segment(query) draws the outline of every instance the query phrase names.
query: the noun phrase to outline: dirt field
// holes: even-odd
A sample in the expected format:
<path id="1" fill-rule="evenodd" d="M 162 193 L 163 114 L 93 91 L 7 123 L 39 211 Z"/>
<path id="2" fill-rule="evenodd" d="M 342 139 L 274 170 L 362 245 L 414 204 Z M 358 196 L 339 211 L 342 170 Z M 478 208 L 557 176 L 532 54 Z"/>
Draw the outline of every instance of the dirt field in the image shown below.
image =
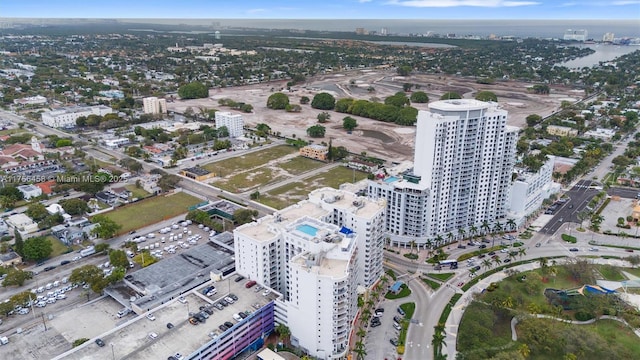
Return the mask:
<path id="1" fill-rule="evenodd" d="M 456 91 L 462 94 L 464 98 L 473 98 L 478 90 L 488 90 L 496 93 L 500 106 L 509 112 L 509 125 L 524 127 L 526 117 L 531 114 L 548 115 L 558 108 L 562 100 L 574 100 L 582 96 L 582 92 L 554 86 L 550 95 L 536 95 L 528 92 L 527 87 L 533 84 L 511 81 L 500 82 L 494 85 L 482 85 L 465 78 L 448 76 L 422 75 L 407 77 L 396 76 L 392 70 L 363 70 L 344 73 L 329 74 L 310 79 L 304 84 L 296 87 L 289 94 L 291 104 L 299 104 L 301 96 L 312 97 L 319 92 L 329 92 L 337 98 L 350 97 L 360 99 L 383 99 L 401 90 L 404 83 L 416 84 L 429 95 L 431 101 L 438 100 L 443 93 L 450 91 Z M 218 105 L 218 99 L 227 98 L 251 104 L 254 108 L 254 113 L 242 115 L 247 126 L 254 126 L 259 123 L 267 123 L 273 131 L 290 137 L 294 134 L 297 138 L 310 139 L 306 134 L 307 128 L 317 123 L 317 116 L 321 111 L 314 109 L 309 105 L 302 105 L 302 113 L 288 113 L 283 110 L 271 110 L 266 107 L 267 98 L 274 92 L 281 91 L 287 82 L 272 83 L 211 90 L 210 98 L 174 102 L 168 104 L 169 110 L 181 113 L 188 107 L 192 107 L 197 113 L 199 108 L 226 110 Z M 347 134 L 342 127 L 342 118 L 347 115 L 331 111 L 331 120 L 325 124 L 326 134 L 324 139 L 313 139 L 316 143 L 333 139 L 333 146 L 344 146 L 352 152 L 359 153 L 364 151 L 371 155 L 394 161 L 413 160 L 415 128 L 386 123 L 356 116 L 359 127 L 351 134 Z M 418 109 L 427 110 L 427 104 L 412 104 Z M 366 90 L 371 86 L 376 90 L 370 93 Z"/>

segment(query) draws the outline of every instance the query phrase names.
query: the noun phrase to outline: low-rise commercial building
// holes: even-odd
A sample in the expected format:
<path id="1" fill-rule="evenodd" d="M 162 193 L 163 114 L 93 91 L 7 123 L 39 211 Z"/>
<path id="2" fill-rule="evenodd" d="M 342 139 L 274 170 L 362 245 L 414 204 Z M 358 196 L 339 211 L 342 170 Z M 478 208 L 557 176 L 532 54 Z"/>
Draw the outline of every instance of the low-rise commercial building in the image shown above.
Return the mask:
<path id="1" fill-rule="evenodd" d="M 323 161 L 326 161 L 328 157 L 328 148 L 325 146 L 317 144 L 313 144 L 300 148 L 299 153 L 300 156 Z"/>
<path id="2" fill-rule="evenodd" d="M 90 115 L 94 115 L 103 116 L 113 112 L 112 108 L 102 105 L 96 106 L 80 106 L 61 108 L 47 112 L 42 113 L 41 117 L 44 125 L 56 128 L 71 128 L 76 126 L 76 120 L 82 116 L 87 117 Z"/>

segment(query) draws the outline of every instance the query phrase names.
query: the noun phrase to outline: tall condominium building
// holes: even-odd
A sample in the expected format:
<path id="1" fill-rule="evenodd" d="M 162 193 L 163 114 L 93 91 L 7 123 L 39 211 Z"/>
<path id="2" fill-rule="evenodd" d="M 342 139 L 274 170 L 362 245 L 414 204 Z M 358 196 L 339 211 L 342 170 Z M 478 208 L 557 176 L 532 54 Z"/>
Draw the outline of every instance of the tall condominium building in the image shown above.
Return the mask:
<path id="1" fill-rule="evenodd" d="M 167 114 L 167 104 L 165 99 L 160 99 L 156 97 L 147 97 L 143 99 L 143 105 L 144 113 L 149 114 Z"/>
<path id="2" fill-rule="evenodd" d="M 312 191 L 308 199 L 253 222 L 239 227 L 234 231 L 236 264 L 237 272 L 283 295 L 276 302 L 275 318 L 277 322 L 285 324 L 290 328 L 292 342 L 320 359 L 338 359 L 346 356 L 353 321 L 357 311 L 357 288 L 372 286 L 382 273 L 382 256 L 385 201 L 372 201 L 349 192 L 327 188 Z"/>
<path id="3" fill-rule="evenodd" d="M 61 108 L 47 112 L 42 113 L 41 118 L 44 125 L 56 128 L 71 128 L 76 126 L 76 120 L 82 116 L 87 117 L 91 115 L 96 115 L 103 116 L 113 112 L 112 108 L 102 105 L 96 106 L 76 106 Z"/>
<path id="4" fill-rule="evenodd" d="M 588 31 L 584 29 L 575 30 L 569 29 L 565 31 L 563 38 L 565 40 L 582 41 L 586 41 L 588 38 Z"/>
<path id="5" fill-rule="evenodd" d="M 243 120 L 242 115 L 238 114 L 234 114 L 230 112 L 221 112 L 219 111 L 215 113 L 215 125 L 217 129 L 224 126 L 228 129 L 230 137 L 235 138 L 243 136 L 243 130 L 244 124 Z"/>
<path id="6" fill-rule="evenodd" d="M 387 231 L 392 243 L 405 244 L 413 241 L 420 245 L 430 240 L 442 241 L 460 234 L 460 229 L 467 233 L 472 226 L 478 227 L 486 221 L 492 224 L 507 216 L 510 184 L 514 165 L 518 128 L 507 126 L 507 111 L 498 108 L 497 104 L 468 99 L 435 101 L 429 105 L 430 111 L 420 111 L 418 116 L 414 162 L 414 168 L 401 174 L 369 182 L 368 191 L 370 199 L 387 199 Z"/>

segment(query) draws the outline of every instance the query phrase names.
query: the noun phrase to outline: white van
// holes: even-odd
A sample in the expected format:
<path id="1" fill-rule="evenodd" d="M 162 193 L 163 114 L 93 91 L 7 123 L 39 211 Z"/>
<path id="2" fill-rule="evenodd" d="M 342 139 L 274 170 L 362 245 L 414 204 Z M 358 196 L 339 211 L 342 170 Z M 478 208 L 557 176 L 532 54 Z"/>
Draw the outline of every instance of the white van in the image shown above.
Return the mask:
<path id="1" fill-rule="evenodd" d="M 60 285 L 60 281 L 55 281 L 53 284 L 54 287 L 59 287 Z"/>
<path id="2" fill-rule="evenodd" d="M 187 233 L 188 236 L 191 236 L 192 235 L 192 231 L 189 230 Z"/>
<path id="3" fill-rule="evenodd" d="M 179 229 L 179 225 L 175 224 L 174 224 L 170 227 L 173 229 Z"/>
<path id="4" fill-rule="evenodd" d="M 69 283 L 68 282 L 68 278 L 66 277 L 65 277 L 62 279 L 62 283 L 65 284 Z"/>
<path id="5" fill-rule="evenodd" d="M 192 221 L 190 220 L 186 220 L 187 225 L 191 225 L 192 223 Z"/>
<path id="6" fill-rule="evenodd" d="M 198 227 L 199 228 L 201 229 L 205 226 L 203 224 L 199 224 Z"/>
<path id="7" fill-rule="evenodd" d="M 37 293 L 43 293 L 45 289 L 43 286 L 41 286 L 37 289 Z"/>
<path id="8" fill-rule="evenodd" d="M 47 285 L 46 283 L 45 289 L 48 290 L 52 289 L 53 285 L 52 283 L 48 283 Z"/>

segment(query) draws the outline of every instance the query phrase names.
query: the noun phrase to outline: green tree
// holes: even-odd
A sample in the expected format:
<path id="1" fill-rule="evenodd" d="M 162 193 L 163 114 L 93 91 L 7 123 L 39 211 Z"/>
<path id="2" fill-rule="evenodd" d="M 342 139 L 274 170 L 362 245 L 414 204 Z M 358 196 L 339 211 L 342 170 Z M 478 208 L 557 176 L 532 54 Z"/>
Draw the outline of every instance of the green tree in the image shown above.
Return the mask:
<path id="1" fill-rule="evenodd" d="M 317 115 L 317 119 L 319 123 L 326 123 L 331 117 L 331 115 L 329 113 L 325 112 L 321 112 L 321 113 Z"/>
<path id="2" fill-rule="evenodd" d="M 445 100 L 460 99 L 462 98 L 460 94 L 456 92 L 445 92 L 440 98 L 440 100 Z"/>
<path id="3" fill-rule="evenodd" d="M 47 211 L 45 206 L 43 204 L 36 202 L 38 203 L 33 203 L 29 205 L 29 206 L 25 212 L 25 214 L 37 222 L 43 219 L 48 215 L 49 215 Z"/>
<path id="4" fill-rule="evenodd" d="M 336 102 L 335 98 L 330 94 L 325 92 L 321 92 L 323 93 L 316 94 L 311 102 L 311 106 L 316 109 L 325 110 L 333 110 L 335 106 Z"/>
<path id="5" fill-rule="evenodd" d="M 95 279 L 103 277 L 103 271 L 95 265 L 85 265 L 78 268 L 73 269 L 71 274 L 69 278 L 69 281 L 74 284 L 90 283 L 94 281 Z"/>
<path id="6" fill-rule="evenodd" d="M 208 98 L 208 88 L 203 84 L 199 82 L 192 82 L 182 86 L 178 88 L 178 94 L 181 99 L 187 99 Z"/>
<path id="7" fill-rule="evenodd" d="M 489 102 L 489 101 L 493 102 L 497 102 L 498 100 L 497 96 L 495 93 L 488 91 L 479 91 L 476 95 L 475 99 L 480 101 Z"/>
<path id="8" fill-rule="evenodd" d="M 349 116 L 343 118 L 343 128 L 350 132 L 358 126 L 356 119 L 353 118 Z"/>
<path id="9" fill-rule="evenodd" d="M 404 83 L 403 85 L 403 89 L 405 92 L 409 92 L 414 85 L 410 83 Z"/>
<path id="10" fill-rule="evenodd" d="M 106 216 L 104 215 L 96 215 L 91 219 L 92 223 L 100 224 L 92 230 L 92 234 L 98 236 L 99 238 L 106 239 L 112 238 L 122 226 L 118 224 Z"/>
<path id="11" fill-rule="evenodd" d="M 129 265 L 129 261 L 125 252 L 126 251 L 120 250 L 111 250 L 109 253 L 109 257 L 111 265 L 115 267 L 127 268 Z"/>
<path id="12" fill-rule="evenodd" d="M 397 71 L 398 75 L 405 76 L 411 75 L 410 74 L 413 69 L 410 65 L 402 65 L 398 67 L 397 66 Z"/>
<path id="13" fill-rule="evenodd" d="M 88 204 L 83 200 L 79 198 L 71 198 L 73 199 L 68 199 L 60 201 L 59 203 L 67 214 L 72 215 L 82 215 L 90 211 Z"/>
<path id="14" fill-rule="evenodd" d="M 302 96 L 300 100 L 300 104 L 306 105 L 307 104 L 310 102 L 310 98 L 306 96 Z"/>
<path id="15" fill-rule="evenodd" d="M 27 259 L 37 261 L 43 260 L 49 257 L 53 250 L 51 241 L 44 237 L 34 237 L 27 239 L 24 243 L 24 258 Z"/>
<path id="16" fill-rule="evenodd" d="M 14 231 L 14 239 L 15 239 L 13 248 L 16 253 L 22 256 L 24 256 L 24 243 L 22 238 L 18 230 L 16 228 Z"/>
<path id="17" fill-rule="evenodd" d="M 324 137 L 326 129 L 324 126 L 319 125 L 316 125 L 312 126 L 307 129 L 307 133 L 310 137 L 317 138 Z"/>
<path id="18" fill-rule="evenodd" d="M 9 268 L 5 278 L 2 283 L 2 287 L 13 286 L 17 286 L 19 287 L 23 285 L 25 281 L 32 278 L 32 272 L 23 271 L 19 269 L 13 268 Z"/>
<path id="19" fill-rule="evenodd" d="M 278 335 L 279 338 L 284 340 L 284 341 L 286 345 L 289 341 L 289 337 L 291 334 L 290 329 L 284 324 L 280 323 L 276 326 L 275 330 Z"/>
<path id="20" fill-rule="evenodd" d="M 428 95 L 425 92 L 421 91 L 416 91 L 412 93 L 410 97 L 410 101 L 413 103 L 428 103 L 429 99 Z"/>
<path id="21" fill-rule="evenodd" d="M 404 92 L 397 92 L 397 93 L 393 95 L 386 98 L 385 99 L 384 103 L 385 105 L 389 105 L 397 107 L 404 107 L 404 106 L 409 104 L 410 103 L 409 99 Z"/>
<path id="22" fill-rule="evenodd" d="M 257 210 L 245 209 L 239 209 L 234 212 L 233 217 L 234 222 L 238 224 L 239 225 L 245 224 L 253 221 L 256 216 L 258 215 L 258 211 Z"/>
<path id="23" fill-rule="evenodd" d="M 531 114 L 526 117 L 527 126 L 532 127 L 538 124 L 542 121 L 542 117 L 539 115 L 535 114 Z"/>
<path id="24" fill-rule="evenodd" d="M 288 104 L 289 106 L 289 98 L 286 94 L 278 92 L 271 95 L 270 95 L 267 101 L 267 106 L 268 108 L 276 110 L 285 109 Z"/>

